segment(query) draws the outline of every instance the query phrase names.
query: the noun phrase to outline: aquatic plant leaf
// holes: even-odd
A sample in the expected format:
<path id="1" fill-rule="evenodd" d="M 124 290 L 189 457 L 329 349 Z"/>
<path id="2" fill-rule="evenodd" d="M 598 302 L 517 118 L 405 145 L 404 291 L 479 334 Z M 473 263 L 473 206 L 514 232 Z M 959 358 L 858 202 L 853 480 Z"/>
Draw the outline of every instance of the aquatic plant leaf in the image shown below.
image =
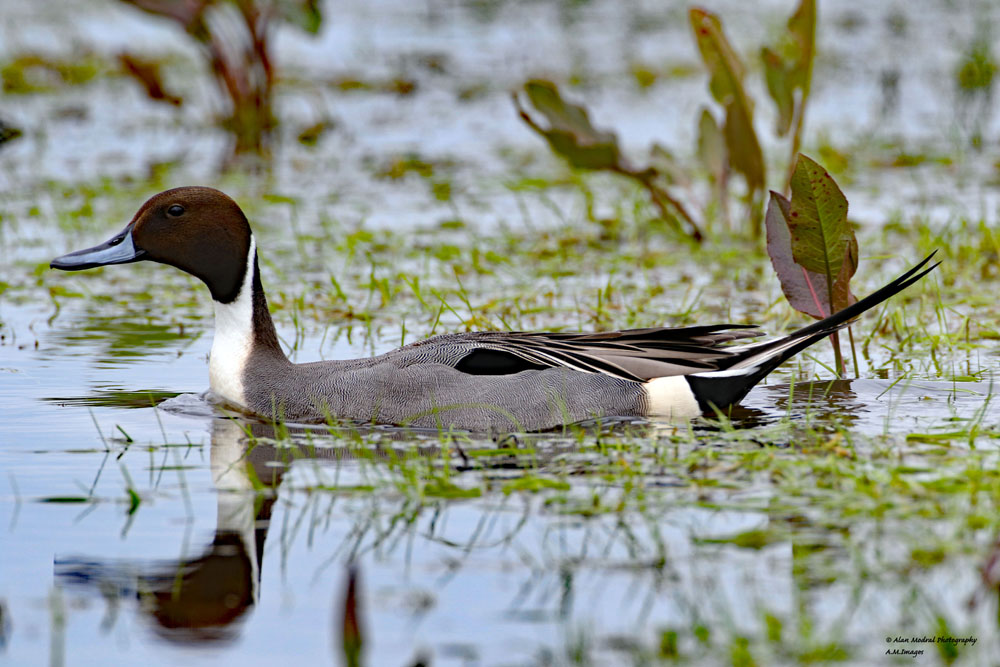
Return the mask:
<path id="1" fill-rule="evenodd" d="M 118 57 L 124 71 L 138 81 L 145 89 L 148 97 L 153 100 L 165 102 L 174 106 L 179 106 L 184 102 L 181 97 L 167 90 L 163 83 L 159 63 L 145 59 L 128 52 L 121 52 Z"/>
<path id="2" fill-rule="evenodd" d="M 520 114 L 527 124 L 546 139 L 554 151 L 563 157 L 574 167 L 584 169 L 622 169 L 620 150 L 614 133 L 597 129 L 591 124 L 586 108 L 565 101 L 554 84 L 548 81 L 532 80 L 523 85 L 525 92 L 534 109 L 544 116 L 549 127 L 544 128 L 528 115 L 514 96 Z"/>
<path id="3" fill-rule="evenodd" d="M 746 179 L 748 188 L 752 190 L 763 190 L 765 183 L 765 169 L 761 148 L 752 123 L 752 117 L 737 105 L 731 105 L 726 108 L 726 120 L 723 130 L 730 164 L 733 169 L 743 174 Z"/>
<path id="4" fill-rule="evenodd" d="M 768 92 L 779 112 L 775 131 L 783 137 L 791 129 L 796 103 L 795 92 L 799 92 L 798 105 L 802 108 L 809 93 L 815 49 L 816 0 L 801 0 L 787 24 L 788 29 L 779 48 L 764 47 L 761 52 Z"/>
<path id="5" fill-rule="evenodd" d="M 765 181 L 765 168 L 760 144 L 753 126 L 753 112 L 752 103 L 743 86 L 744 66 L 723 32 L 721 22 L 717 16 L 701 8 L 691 8 L 689 16 L 698 49 L 710 75 L 709 87 L 712 95 L 725 109 L 725 125 L 723 129 L 731 167 L 743 174 L 751 190 L 763 189 Z"/>
<path id="6" fill-rule="evenodd" d="M 778 54 L 768 47 L 764 47 L 761 52 L 761 58 L 764 66 L 765 78 L 768 92 L 777 107 L 778 113 L 775 132 L 780 136 L 787 134 L 791 127 L 793 118 L 795 101 L 794 92 L 793 74 L 786 70 L 784 62 Z"/>
<path id="7" fill-rule="evenodd" d="M 554 84 L 541 80 L 530 80 L 523 87 L 534 109 L 545 117 L 549 127 L 543 127 L 523 108 L 518 93 L 511 96 L 521 118 L 529 127 L 546 139 L 553 151 L 562 156 L 575 168 L 593 170 L 607 170 L 634 180 L 645 188 L 663 220 L 679 228 L 681 219 L 691 228 L 691 237 L 699 243 L 704 237 L 697 223 L 680 200 L 661 184 L 663 174 L 653 167 L 634 168 L 625 161 L 614 133 L 596 129 L 591 123 L 585 107 L 565 102 Z M 673 171 L 667 171 L 667 181 Z"/>
<path id="8" fill-rule="evenodd" d="M 856 302 L 858 298 L 850 291 L 849 282 L 857 267 L 857 241 L 849 245 L 848 254 L 833 286 L 832 303 L 824 274 L 808 270 L 795 262 L 792 250 L 792 237 L 788 221 L 791 217 L 791 202 L 780 194 L 772 191 L 765 218 L 767 241 L 767 251 L 784 293 L 791 306 L 800 312 L 820 320 Z"/>
<path id="9" fill-rule="evenodd" d="M 829 173 L 817 163 L 799 153 L 791 181 L 792 198 L 788 224 L 791 234 L 791 244 L 795 262 L 806 269 L 826 276 L 831 289 L 845 262 L 850 263 L 849 251 L 853 245 L 856 249 L 856 241 L 853 230 L 847 219 L 847 200 Z"/>
<path id="10" fill-rule="evenodd" d="M 811 82 L 811 74 L 815 51 L 815 37 L 817 17 L 816 0 L 801 0 L 798 7 L 788 21 L 788 30 L 797 48 L 795 61 L 793 84 L 803 91 L 803 95 L 808 94 Z"/>
<path id="11" fill-rule="evenodd" d="M 710 75 L 710 90 L 713 96 L 722 106 L 729 106 L 742 91 L 742 81 L 745 73 L 742 63 L 724 34 L 720 19 L 711 12 L 698 8 L 692 8 L 688 13 L 698 48 Z"/>
<path id="12" fill-rule="evenodd" d="M 322 13 L 319 0 L 277 0 L 276 5 L 277 11 L 282 20 L 301 29 L 306 32 L 314 35 L 318 33 L 322 25 Z"/>
<path id="13" fill-rule="evenodd" d="M 201 22 L 205 9 L 216 0 L 121 0 L 149 13 L 173 19 L 190 31 L 192 27 Z"/>
<path id="14" fill-rule="evenodd" d="M 699 119 L 698 130 L 698 155 L 703 165 L 717 182 L 722 176 L 727 166 L 726 144 L 725 138 L 715 118 L 707 108 L 703 108 Z"/>

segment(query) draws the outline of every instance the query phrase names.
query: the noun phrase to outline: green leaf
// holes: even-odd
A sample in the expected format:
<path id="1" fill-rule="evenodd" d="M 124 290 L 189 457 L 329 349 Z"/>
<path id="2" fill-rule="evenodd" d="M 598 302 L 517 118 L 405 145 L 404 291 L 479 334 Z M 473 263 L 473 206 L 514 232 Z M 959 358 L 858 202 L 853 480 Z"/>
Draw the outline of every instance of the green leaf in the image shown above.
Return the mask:
<path id="1" fill-rule="evenodd" d="M 322 24 L 322 14 L 320 0 L 279 0 L 276 4 L 276 8 L 279 15 L 285 22 L 297 27 L 310 34 L 318 34 Z"/>
<path id="2" fill-rule="evenodd" d="M 777 107 L 778 113 L 775 132 L 780 136 L 787 134 L 791 127 L 794 111 L 794 75 L 786 70 L 785 65 L 780 56 L 768 47 L 764 47 L 761 52 L 761 58 L 764 65 L 765 77 L 768 92 Z"/>
<path id="3" fill-rule="evenodd" d="M 710 75 L 710 90 L 714 98 L 725 107 L 732 104 L 737 96 L 744 95 L 742 83 L 745 68 L 725 36 L 719 18 L 711 12 L 698 8 L 692 8 L 688 13 L 698 48 Z"/>
<path id="4" fill-rule="evenodd" d="M 127 490 L 129 501 L 128 515 L 132 515 L 137 511 L 141 504 L 141 498 L 137 492 L 133 488 L 129 487 Z"/>
<path id="5" fill-rule="evenodd" d="M 744 67 L 725 35 L 718 17 L 704 9 L 692 8 L 689 13 L 691 25 L 700 54 L 710 74 L 710 90 L 714 98 L 725 107 L 726 115 L 724 131 L 730 162 L 733 168 L 743 174 L 751 191 L 762 189 L 766 179 L 762 151 L 753 124 L 753 110 L 752 103 L 743 86 Z"/>
<path id="6" fill-rule="evenodd" d="M 830 292 L 845 263 L 856 265 L 857 245 L 853 230 L 847 219 L 847 200 L 829 173 L 817 163 L 803 155 L 799 154 L 791 182 L 792 197 L 788 220 L 793 256 L 796 263 L 808 270 L 825 276 Z M 854 261 L 850 260 L 853 248 Z"/>
<path id="7" fill-rule="evenodd" d="M 726 120 L 723 130 L 730 163 L 733 169 L 743 174 L 746 179 L 748 188 L 752 190 L 763 190 L 765 183 L 765 169 L 762 152 L 755 132 L 752 125 L 752 118 L 745 110 L 737 105 L 731 105 L 726 108 Z"/>
<path id="8" fill-rule="evenodd" d="M 566 159 L 573 167 L 592 170 L 621 168 L 621 153 L 614 133 L 598 130 L 591 124 L 586 108 L 564 101 L 556 86 L 548 81 L 535 80 L 525 83 L 524 90 L 534 109 L 543 115 L 549 127 L 542 127 L 519 106 L 520 115 L 532 128 L 546 139 L 554 151 Z"/>
<path id="9" fill-rule="evenodd" d="M 787 539 L 773 531 L 761 529 L 755 529 L 742 532 L 731 536 L 720 538 L 703 538 L 694 540 L 696 544 L 731 544 L 738 547 L 758 550 Z"/>
<path id="10" fill-rule="evenodd" d="M 703 108 L 699 119 L 698 130 L 698 155 L 703 165 L 716 181 L 720 180 L 726 168 L 726 147 L 725 138 L 714 117 L 707 108 Z"/>
<path id="11" fill-rule="evenodd" d="M 481 489 L 477 488 L 464 488 L 444 479 L 435 479 L 427 482 L 423 488 L 424 495 L 428 497 L 451 498 L 475 498 L 481 496 Z"/>
<path id="12" fill-rule="evenodd" d="M 795 90 L 799 91 L 799 105 L 803 107 L 810 90 L 812 69 L 815 51 L 816 0 L 801 0 L 796 10 L 788 20 L 787 29 L 778 48 L 764 47 L 761 52 L 768 92 L 778 110 L 776 131 L 782 137 L 790 130 L 794 114 L 795 104 Z"/>
<path id="13" fill-rule="evenodd" d="M 797 9 L 788 22 L 788 30 L 795 43 L 797 52 L 794 61 L 794 74 L 793 85 L 801 90 L 803 99 L 807 96 L 810 89 L 812 68 L 815 51 L 815 36 L 817 16 L 816 0 L 801 0 Z"/>
<path id="14" fill-rule="evenodd" d="M 850 292 L 849 281 L 857 266 L 857 242 L 852 243 L 853 259 L 843 263 L 841 271 L 834 283 L 832 302 L 827 287 L 825 274 L 809 271 L 794 262 L 789 225 L 791 202 L 780 194 L 772 191 L 765 219 L 767 238 L 767 251 L 784 293 L 790 305 L 798 311 L 820 320 L 856 302 L 857 298 Z"/>

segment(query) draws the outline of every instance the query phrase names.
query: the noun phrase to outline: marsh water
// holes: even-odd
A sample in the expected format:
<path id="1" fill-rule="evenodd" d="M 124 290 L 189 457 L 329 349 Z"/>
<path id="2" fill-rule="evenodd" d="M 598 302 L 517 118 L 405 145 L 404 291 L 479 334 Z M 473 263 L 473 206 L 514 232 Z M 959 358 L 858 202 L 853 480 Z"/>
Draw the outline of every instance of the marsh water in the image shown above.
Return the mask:
<path id="1" fill-rule="evenodd" d="M 840 177 L 863 238 L 859 294 L 875 288 L 930 249 L 940 246 L 949 272 L 858 323 L 859 379 L 830 381 L 830 346 L 819 346 L 757 386 L 729 418 L 676 424 L 611 419 L 551 433 L 490 436 L 381 427 L 274 425 L 227 413 L 206 398 L 212 308 L 203 286 L 167 267 L 138 264 L 67 276 L 45 269 L 53 256 L 102 241 L 121 229 L 144 198 L 166 187 L 202 181 L 223 188 L 245 205 L 259 239 L 263 272 L 282 342 L 296 361 L 367 356 L 434 333 L 480 327 L 585 329 L 706 321 L 760 321 L 776 333 L 804 323 L 784 303 L 764 256 L 751 267 L 738 247 L 698 253 L 666 233 L 637 229 L 638 194 L 599 179 L 581 185 L 516 118 L 508 92 L 531 75 L 577 81 L 576 94 L 636 152 L 656 140 L 687 154 L 705 89 L 680 3 L 336 3 L 317 39 L 279 31 L 277 52 L 288 73 L 280 100 L 283 139 L 267 173 L 218 176 L 227 137 L 209 121 L 214 110 L 195 52 L 180 31 L 118 3 L 1 3 L 0 53 L 7 61 L 24 52 L 103 63 L 125 48 L 144 50 L 176 68 L 173 82 L 190 100 L 181 111 L 152 103 L 122 77 L 100 72 L 91 83 L 0 98 L 0 118 L 26 130 L 0 153 L 0 663 L 17 665 L 342 663 L 347 574 L 353 571 L 366 665 L 516 665 L 704 663 L 995 664 L 1000 651 L 997 596 L 1000 412 L 993 397 L 1000 374 L 995 266 L 997 120 L 977 98 L 959 115 L 948 80 L 959 52 L 981 24 L 1000 19 L 992 2 L 961 12 L 945 1 L 871 11 L 865 3 L 840 3 L 823 14 L 808 149 L 861 154 Z M 716 3 L 737 45 L 751 51 L 784 23 L 790 3 Z M 331 127 L 317 148 L 295 141 L 295 133 L 322 120 Z M 397 78 L 417 82 L 416 92 L 400 96 L 384 88 Z M 634 83 L 640 67 L 659 77 L 649 88 Z M 887 645 L 921 651 L 915 656 L 886 655 Z M 982 152 L 967 148 L 973 131 L 986 138 Z M 773 122 L 761 97 L 759 124 Z M 884 168 L 902 155 L 915 166 Z"/>
<path id="2" fill-rule="evenodd" d="M 4 345 L 4 368 L 21 381 L 4 385 L 4 405 L 21 407 L 6 415 L 3 458 L 9 489 L 3 504 L 6 658 L 13 664 L 175 664 L 179 660 L 268 664 L 294 653 L 318 662 L 337 661 L 347 562 L 358 567 L 371 664 L 412 664 L 423 655 L 439 664 L 561 664 L 577 644 L 607 665 L 632 662 L 643 638 L 697 621 L 753 634 L 763 608 L 776 615 L 791 614 L 809 588 L 794 568 L 793 549 L 824 536 L 808 519 L 785 540 L 749 548 L 728 541 L 779 520 L 769 507 L 767 486 L 691 494 L 675 475 L 651 468 L 642 481 L 652 490 L 651 507 L 621 512 L 599 508 L 618 499 L 621 482 L 596 480 L 536 493 L 510 492 L 531 466 L 507 444 L 472 435 L 457 439 L 461 451 L 482 451 L 483 466 L 463 466 L 452 441 L 430 434 L 390 428 L 336 429 L 274 426 L 223 417 L 201 398 L 209 338 L 167 337 L 154 349 L 109 348 L 104 336 L 80 334 L 84 323 L 64 318 L 25 350 Z M 764 386 L 751 393 L 738 417 L 749 431 L 783 418 L 842 419 L 859 432 L 923 432 L 945 419 L 974 418 L 985 398 L 983 385 L 924 382 L 892 387 L 888 379 L 802 383 L 790 394 L 787 383 Z M 821 631 L 862 637 L 910 594 L 911 585 L 965 617 L 964 600 L 978 589 L 973 568 L 956 568 L 916 582 L 871 582 L 853 590 L 831 584 L 823 594 L 820 622 L 847 622 Z M 609 455 L 573 433 L 520 436 L 543 473 L 605 464 Z M 676 424 L 608 424 L 605 431 L 629 433 L 652 456 L 670 456 Z M 429 469 L 450 471 L 456 489 L 396 488 Z M 691 447 L 723 448 L 727 441 L 705 428 Z M 136 335 L 119 320 L 119 336 Z M 560 506 L 551 504 L 554 492 L 565 494 Z M 482 491 L 463 498 L 460 489 Z"/>

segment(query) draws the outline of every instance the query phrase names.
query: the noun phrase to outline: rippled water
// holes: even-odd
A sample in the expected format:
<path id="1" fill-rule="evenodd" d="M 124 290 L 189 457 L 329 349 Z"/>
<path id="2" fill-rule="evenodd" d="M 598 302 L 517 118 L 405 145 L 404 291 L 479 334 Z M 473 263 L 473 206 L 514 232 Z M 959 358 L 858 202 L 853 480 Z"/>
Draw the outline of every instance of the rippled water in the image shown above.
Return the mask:
<path id="1" fill-rule="evenodd" d="M 521 470 L 497 464 L 464 472 L 454 449 L 446 458 L 453 483 L 477 489 L 486 477 L 494 490 L 470 499 L 417 499 L 403 487 L 395 493 L 383 483 L 406 474 L 387 462 L 410 457 L 412 467 L 441 464 L 439 436 L 387 428 L 361 431 L 312 429 L 275 434 L 273 427 L 224 418 L 201 397 L 209 339 L 163 338 L 144 355 L 99 352 L 108 341 L 84 334 L 86 323 L 60 319 L 37 347 L 0 346 L 0 367 L 19 378 L 3 385 L 4 437 L 0 465 L 7 473 L 0 513 L 5 543 L 16 549 L 3 563 L 5 614 L 12 628 L 5 656 L 13 664 L 35 664 L 46 654 L 73 664 L 212 662 L 262 664 L 285 659 L 290 651 L 316 662 L 336 659 L 347 562 L 357 562 L 371 664 L 412 664 L 421 654 L 434 655 L 435 664 L 529 664 L 564 661 L 567 647 L 582 643 L 607 664 L 630 660 L 628 649 L 668 627 L 685 627 L 694 620 L 752 634 L 759 627 L 761 608 L 778 615 L 793 614 L 803 587 L 793 568 L 792 544 L 813 533 L 803 525 L 798 538 L 752 550 L 712 540 L 767 527 L 772 512 L 738 508 L 738 498 L 769 493 L 765 487 L 712 496 L 723 506 L 697 506 L 683 490 L 676 503 L 649 512 L 569 514 L 550 504 L 552 494 L 506 494 L 498 490 Z M 973 419 L 991 388 L 984 383 L 853 381 L 767 385 L 753 390 L 736 418 L 745 438 L 783 419 L 838 420 L 857 433 L 910 432 L 936 428 L 945 419 Z M 593 454 L 577 454 L 573 435 L 525 436 L 543 462 L 571 459 L 584 466 Z M 863 633 L 903 594 L 895 585 L 873 584 L 865 595 L 882 602 L 852 614 L 849 625 Z M 975 580 L 934 577 L 924 585 L 946 602 L 954 591 L 975 591 Z M 669 446 L 674 425 L 616 426 L 645 436 L 648 448 Z M 849 600 L 834 587 L 826 592 L 825 623 Z M 677 479 L 650 471 L 644 483 L 669 490 Z M 584 486 L 614 496 L 614 488 L 594 479 Z M 473 436 L 464 449 L 497 447 Z"/>

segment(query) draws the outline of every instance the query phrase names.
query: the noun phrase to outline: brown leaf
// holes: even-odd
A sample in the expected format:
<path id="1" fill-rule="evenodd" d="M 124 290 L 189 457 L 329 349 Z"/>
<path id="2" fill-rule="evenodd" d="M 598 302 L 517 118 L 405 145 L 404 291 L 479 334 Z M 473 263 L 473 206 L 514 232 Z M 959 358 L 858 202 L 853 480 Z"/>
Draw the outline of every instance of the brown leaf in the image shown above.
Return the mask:
<path id="1" fill-rule="evenodd" d="M 216 0 L 121 0 L 149 13 L 173 19 L 188 29 L 201 21 L 204 10 Z"/>
<path id="2" fill-rule="evenodd" d="M 350 667 L 358 667 L 361 663 L 361 654 L 364 642 L 360 618 L 358 598 L 358 573 L 357 566 L 349 565 L 347 572 L 347 582 L 342 602 L 341 646 L 345 660 L 344 664 Z"/>
<path id="3" fill-rule="evenodd" d="M 118 57 L 124 71 L 138 81 L 145 89 L 147 94 L 151 99 L 168 103 L 174 106 L 179 106 L 184 102 L 180 96 L 168 92 L 163 84 L 158 63 L 142 59 L 128 52 L 121 52 Z"/>

